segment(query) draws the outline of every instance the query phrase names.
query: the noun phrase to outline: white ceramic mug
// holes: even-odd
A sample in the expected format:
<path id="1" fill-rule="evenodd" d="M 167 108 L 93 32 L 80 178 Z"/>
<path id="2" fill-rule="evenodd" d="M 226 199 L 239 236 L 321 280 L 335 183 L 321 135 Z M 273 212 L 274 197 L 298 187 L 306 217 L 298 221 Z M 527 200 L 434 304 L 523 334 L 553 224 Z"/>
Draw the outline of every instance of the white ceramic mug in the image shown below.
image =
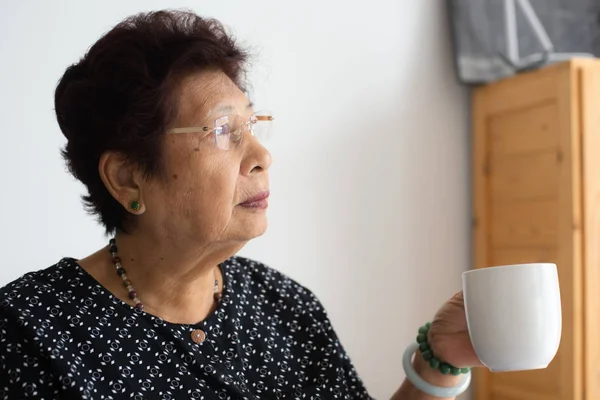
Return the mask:
<path id="1" fill-rule="evenodd" d="M 561 336 L 562 320 L 559 285 L 556 265 L 548 263 L 533 263 L 484 268 L 465 272 L 462 276 L 466 315 L 470 337 L 477 355 L 483 364 L 492 371 L 514 371 L 546 368 L 557 353 Z"/>

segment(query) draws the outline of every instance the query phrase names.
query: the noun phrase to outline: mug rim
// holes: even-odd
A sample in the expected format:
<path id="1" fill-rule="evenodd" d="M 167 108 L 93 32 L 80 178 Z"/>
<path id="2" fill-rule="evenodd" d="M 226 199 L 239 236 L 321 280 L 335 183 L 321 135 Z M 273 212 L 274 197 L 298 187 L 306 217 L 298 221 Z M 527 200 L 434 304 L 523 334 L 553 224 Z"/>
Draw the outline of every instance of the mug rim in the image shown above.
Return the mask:
<path id="1" fill-rule="evenodd" d="M 555 263 L 540 262 L 536 263 L 526 263 L 512 264 L 493 266 L 481 268 L 472 269 L 468 271 L 463 272 L 462 275 L 464 276 L 475 273 L 485 271 L 501 269 L 513 269 L 525 267 L 537 266 L 552 267 L 557 268 L 557 265 Z"/>

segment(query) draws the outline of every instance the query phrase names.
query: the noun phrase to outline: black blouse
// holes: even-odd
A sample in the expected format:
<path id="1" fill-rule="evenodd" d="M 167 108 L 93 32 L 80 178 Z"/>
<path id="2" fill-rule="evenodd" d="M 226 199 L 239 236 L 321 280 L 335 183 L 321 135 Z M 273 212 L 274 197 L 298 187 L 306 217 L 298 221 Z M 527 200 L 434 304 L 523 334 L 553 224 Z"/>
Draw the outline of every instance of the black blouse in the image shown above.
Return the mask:
<path id="1" fill-rule="evenodd" d="M 0 399 L 34 398 L 39 399 L 65 398 L 72 399 L 371 399 L 341 345 L 320 302 L 310 291 L 282 274 L 257 262 L 235 256 L 221 265 L 223 276 L 223 297 L 217 308 L 206 320 L 194 325 L 174 324 L 136 309 L 112 295 L 72 259 L 66 258 L 48 269 L 29 273 L 0 289 Z M 190 333 L 200 329 L 205 335 L 205 340 L 197 345 Z"/>

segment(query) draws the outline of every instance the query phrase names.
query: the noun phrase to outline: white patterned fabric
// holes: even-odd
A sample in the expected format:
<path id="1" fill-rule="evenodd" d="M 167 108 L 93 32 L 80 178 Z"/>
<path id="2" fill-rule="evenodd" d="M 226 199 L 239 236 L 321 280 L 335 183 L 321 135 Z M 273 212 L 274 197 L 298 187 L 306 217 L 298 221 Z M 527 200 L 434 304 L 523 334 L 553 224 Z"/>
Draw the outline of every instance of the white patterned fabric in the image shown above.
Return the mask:
<path id="1" fill-rule="evenodd" d="M 320 302 L 310 291 L 280 273 L 257 262 L 235 256 L 221 265 L 223 276 L 223 298 L 215 311 L 200 323 L 191 325 L 170 323 L 128 305 L 109 292 L 71 258 L 66 258 L 48 269 L 29 273 L 0 289 L 0 399 L 34 398 L 105 399 L 371 399 L 341 345 Z M 193 329 L 202 329 L 206 334 L 206 340 L 198 345 L 190 338 Z"/>

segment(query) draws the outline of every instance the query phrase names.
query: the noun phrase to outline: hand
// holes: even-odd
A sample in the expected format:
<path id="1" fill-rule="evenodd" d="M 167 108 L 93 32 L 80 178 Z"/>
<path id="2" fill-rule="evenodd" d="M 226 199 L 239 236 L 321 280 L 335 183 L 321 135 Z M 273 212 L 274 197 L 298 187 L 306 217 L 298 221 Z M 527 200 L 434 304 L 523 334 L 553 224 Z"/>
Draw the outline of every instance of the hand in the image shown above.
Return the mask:
<path id="1" fill-rule="evenodd" d="M 428 340 L 433 352 L 437 358 L 458 368 L 483 366 L 476 354 L 471 342 L 468 331 L 464 303 L 463 291 L 460 291 L 444 304 L 435 315 L 428 333 Z"/>

